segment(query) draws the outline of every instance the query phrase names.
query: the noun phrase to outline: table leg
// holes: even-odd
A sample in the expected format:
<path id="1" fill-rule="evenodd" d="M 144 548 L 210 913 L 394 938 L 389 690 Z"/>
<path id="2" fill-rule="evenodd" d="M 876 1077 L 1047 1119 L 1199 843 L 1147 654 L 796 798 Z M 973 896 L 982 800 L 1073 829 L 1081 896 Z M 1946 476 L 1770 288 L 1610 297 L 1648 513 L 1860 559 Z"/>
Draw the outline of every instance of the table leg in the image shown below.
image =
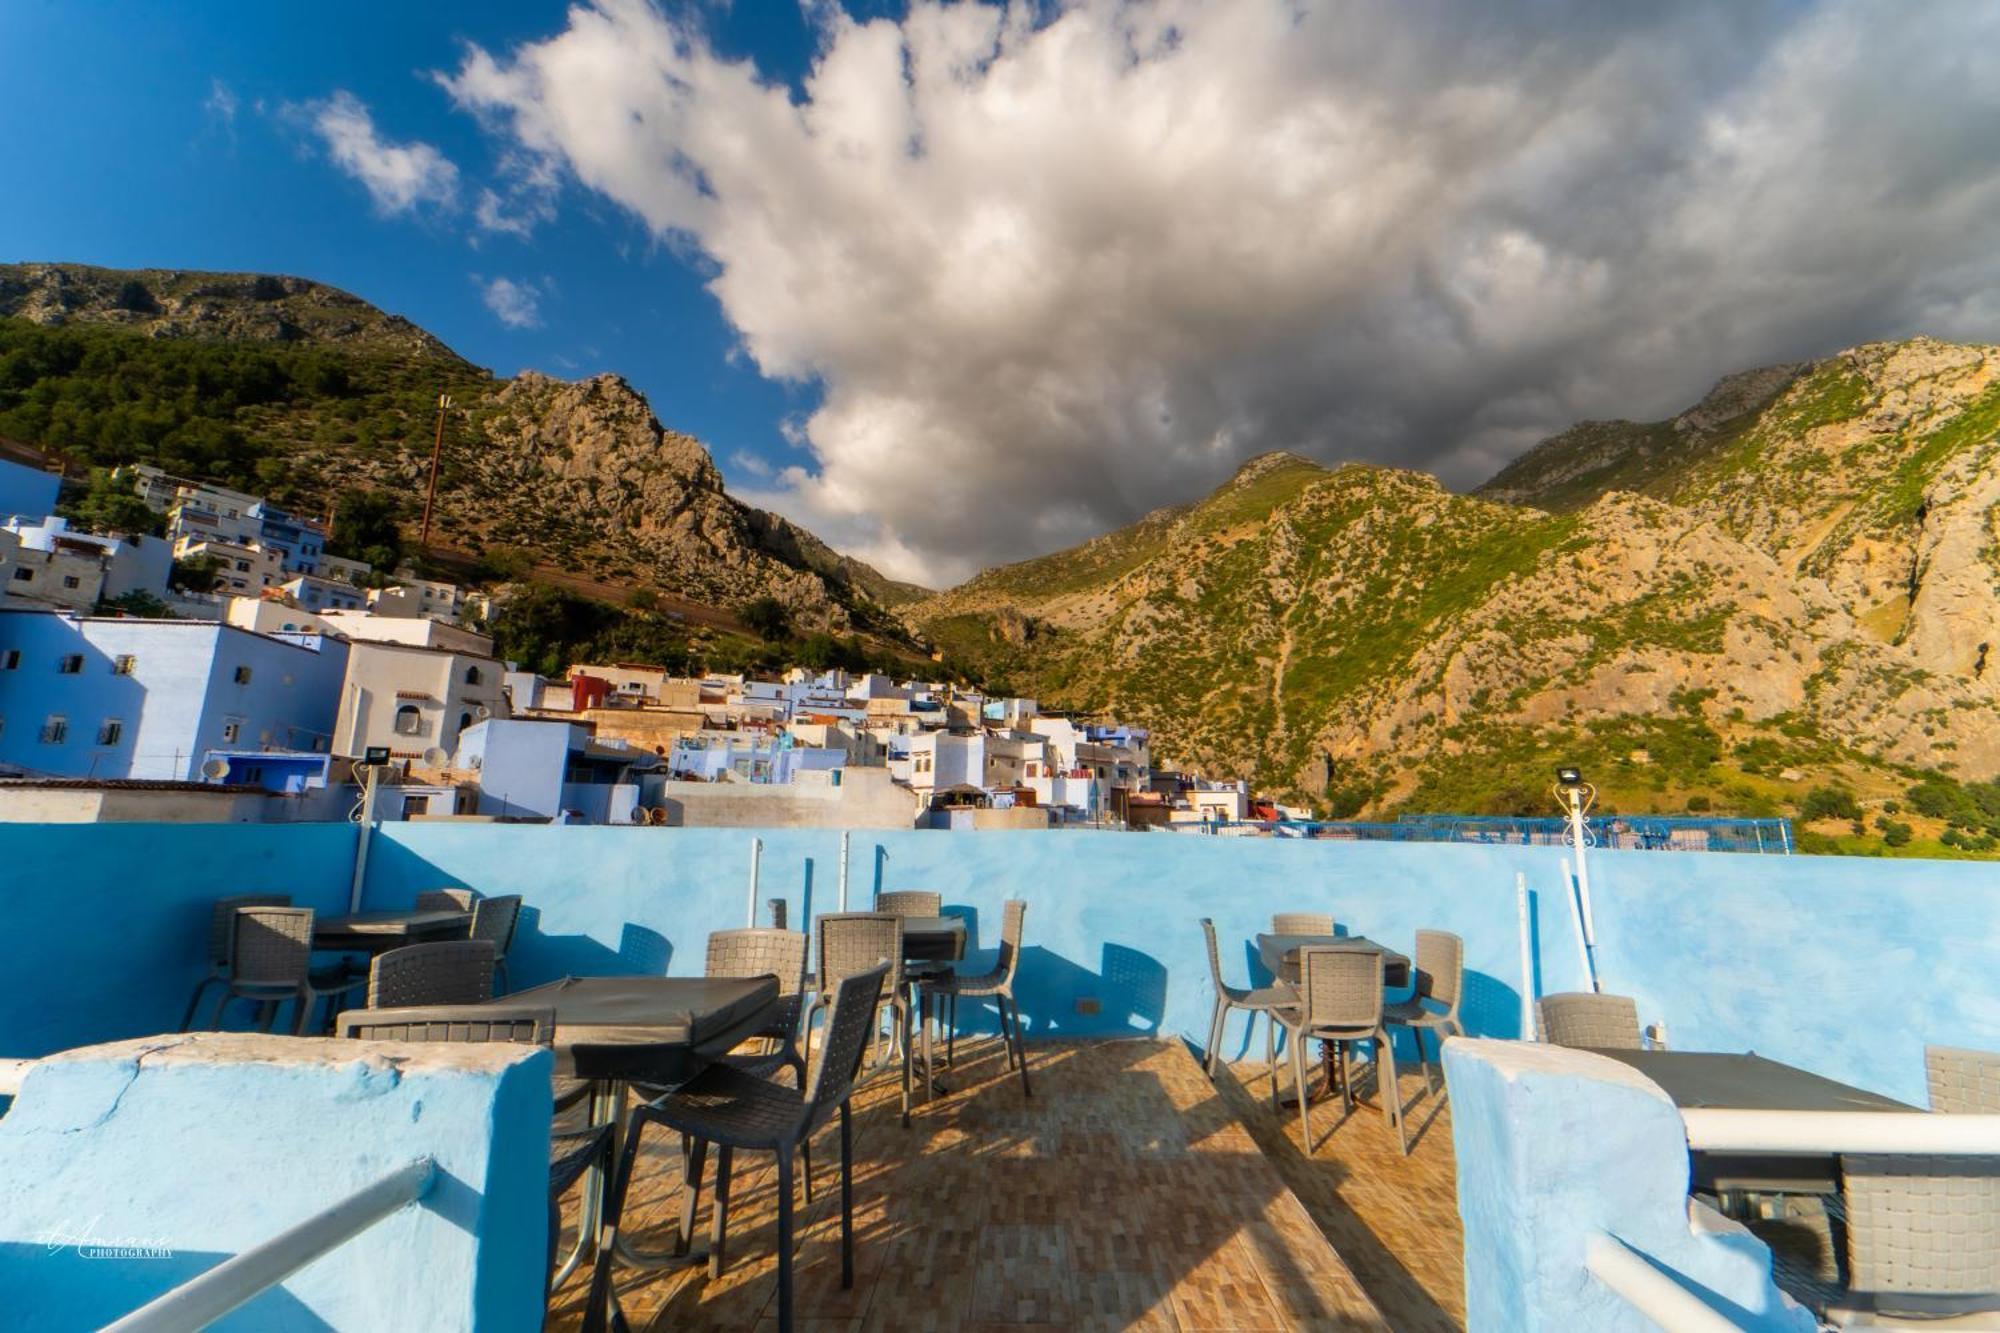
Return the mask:
<path id="1" fill-rule="evenodd" d="M 578 1216 L 578 1234 L 573 1247 L 558 1266 L 551 1280 L 551 1288 L 559 1287 L 575 1272 L 587 1255 L 593 1255 L 611 1182 L 604 1178 L 604 1169 L 594 1163 L 584 1174 Z M 604 1123 L 604 1084 L 593 1082 L 587 1104 L 587 1114 L 592 1125 Z M 614 1127 L 611 1159 L 616 1162 L 618 1129 Z"/>
<path id="2" fill-rule="evenodd" d="M 1339 1077 L 1335 1053 L 1335 1042 L 1321 1042 L 1321 1075 L 1317 1084 L 1305 1090 L 1309 1105 L 1327 1100 L 1335 1095 Z M 1281 1108 L 1295 1109 L 1298 1105 L 1298 1094 L 1294 1093 L 1280 1099 Z"/>

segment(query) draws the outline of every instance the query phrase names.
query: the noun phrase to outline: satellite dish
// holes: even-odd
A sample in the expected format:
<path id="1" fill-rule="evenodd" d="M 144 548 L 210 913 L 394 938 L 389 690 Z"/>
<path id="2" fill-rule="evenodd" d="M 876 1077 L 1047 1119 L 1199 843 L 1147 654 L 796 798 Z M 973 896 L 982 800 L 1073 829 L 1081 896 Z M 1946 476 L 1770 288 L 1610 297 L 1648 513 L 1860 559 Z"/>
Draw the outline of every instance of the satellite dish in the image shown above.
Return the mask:
<path id="1" fill-rule="evenodd" d="M 488 719 L 491 715 L 491 710 L 489 706 L 481 704 L 475 707 L 474 712 L 476 719 L 483 721 Z"/>
<path id="2" fill-rule="evenodd" d="M 423 754 L 422 759 L 425 766 L 432 769 L 440 769 L 448 766 L 450 755 L 440 747 L 433 746 L 426 749 Z"/>
<path id="3" fill-rule="evenodd" d="M 219 757 L 214 757 L 206 760 L 201 766 L 200 771 L 206 779 L 218 782 L 227 775 L 230 769 L 230 765 L 228 761 Z"/>

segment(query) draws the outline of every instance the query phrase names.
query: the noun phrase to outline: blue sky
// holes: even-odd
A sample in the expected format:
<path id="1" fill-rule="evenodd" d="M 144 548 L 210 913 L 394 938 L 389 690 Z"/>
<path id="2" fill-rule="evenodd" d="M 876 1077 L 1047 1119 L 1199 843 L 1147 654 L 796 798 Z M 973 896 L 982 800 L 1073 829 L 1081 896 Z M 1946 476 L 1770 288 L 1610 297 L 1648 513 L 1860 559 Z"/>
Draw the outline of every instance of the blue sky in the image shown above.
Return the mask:
<path id="1" fill-rule="evenodd" d="M 621 372 L 649 396 L 662 423 L 703 439 L 737 491 L 896 576 L 943 586 L 989 565 L 1061 548 L 1209 490 L 1267 450 L 1415 468 L 1470 488 L 1543 437 L 1585 418 L 1661 419 L 1691 405 L 1723 374 L 1916 333 L 2000 342 L 2000 6 L 1875 0 L 1682 0 L 1674 5 L 1449 0 L 641 0 L 535 4 L 9 2 L 0 9 L 0 258 L 286 272 L 329 281 L 414 320 L 495 371 Z"/>
<path id="2" fill-rule="evenodd" d="M 529 237 L 477 231 L 463 206 L 493 169 L 497 148 L 431 75 L 457 66 L 469 41 L 501 48 L 560 28 L 563 5 L 518 3 L 466 5 L 205 3 L 179 6 L 23 0 L 0 6 L 0 125 L 0 179 L 14 183 L 0 212 L 0 259 L 289 273 L 326 281 L 418 322 L 475 362 L 507 375 L 527 366 L 570 378 L 607 369 L 623 374 L 648 395 L 665 424 L 703 438 L 733 481 L 755 482 L 743 455 L 780 465 L 798 460 L 780 425 L 817 401 L 813 384 L 769 381 L 733 350 L 737 340 L 704 283 L 700 258 L 656 240 L 642 223 L 614 205 L 581 197 Z M 332 167 L 306 108 L 344 91 L 366 106 L 383 141 L 429 143 L 459 167 L 461 206 L 385 216 L 360 182 Z M 718 50 L 754 58 L 768 77 L 796 81 L 809 66 L 813 35 L 796 7 L 762 1 L 704 11 Z M 539 316 L 532 327 L 507 327 L 487 305 L 482 285 L 500 277 L 534 289 Z"/>

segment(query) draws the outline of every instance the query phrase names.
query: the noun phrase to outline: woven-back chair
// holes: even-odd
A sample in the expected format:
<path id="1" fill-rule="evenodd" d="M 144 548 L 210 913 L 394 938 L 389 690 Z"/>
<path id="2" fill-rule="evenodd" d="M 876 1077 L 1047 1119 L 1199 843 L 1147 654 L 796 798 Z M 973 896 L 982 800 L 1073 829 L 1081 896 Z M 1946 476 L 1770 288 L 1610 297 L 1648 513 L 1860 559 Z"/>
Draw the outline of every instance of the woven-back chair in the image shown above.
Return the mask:
<path id="1" fill-rule="evenodd" d="M 1416 932 L 1415 992 L 1411 999 L 1385 1008 L 1386 1026 L 1410 1028 L 1425 1075 L 1427 1090 L 1434 1090 L 1430 1062 L 1425 1058 L 1423 1033 L 1431 1030 L 1440 1058 L 1445 1037 L 1465 1035 L 1460 1016 L 1463 988 L 1463 941 L 1458 935 L 1440 930 L 1420 929 Z"/>
<path id="2" fill-rule="evenodd" d="M 1012 898 L 1004 903 L 1001 939 L 994 970 L 980 975 L 962 976 L 950 973 L 923 981 L 922 989 L 927 1001 L 940 998 L 948 1002 L 947 1035 L 947 1064 L 954 1062 L 957 1000 L 962 997 L 995 1001 L 1002 1040 L 1006 1047 L 1009 1068 L 1019 1067 L 1024 1094 L 1032 1097 L 1019 1012 L 1014 995 L 1014 981 L 1020 960 L 1026 903 Z"/>
<path id="3" fill-rule="evenodd" d="M 805 1003 L 800 1029 L 809 1038 L 814 1014 L 845 978 L 872 970 L 877 964 L 888 964 L 888 981 L 878 1007 L 890 1010 L 901 1051 L 902 1099 L 902 1125 L 909 1126 L 911 1098 L 911 1054 L 909 1036 L 911 1008 L 907 995 L 904 966 L 903 916 L 887 912 L 825 914 L 816 918 L 816 991 Z"/>
<path id="4" fill-rule="evenodd" d="M 1842 1189 L 1846 1222 L 1848 1296 L 1839 1304 L 1883 1314 L 1922 1317 L 2000 1315 L 2000 1159 L 1967 1155 L 1850 1154 L 1842 1156 Z M 1932 1046 L 1924 1050 L 1931 1111 L 1944 1114 L 2000 1114 L 2000 1053 Z"/>
<path id="5" fill-rule="evenodd" d="M 1544 1042 L 1569 1047 L 1611 1049 L 1642 1049 L 1643 1043 L 1635 999 L 1627 996 L 1583 992 L 1546 995 L 1537 1004 L 1538 1029 Z"/>
<path id="6" fill-rule="evenodd" d="M 414 903 L 416 911 L 472 911 L 477 899 L 473 890 L 461 888 L 446 888 L 419 892 Z"/>
<path id="7" fill-rule="evenodd" d="M 417 943 L 388 951 L 374 958 L 368 975 L 367 1004 L 370 1009 L 442 1005 L 464 1006 L 482 1004 L 493 997 L 495 947 L 484 939 Z"/>
<path id="8" fill-rule="evenodd" d="M 1373 1043 L 1378 1097 L 1403 1153 L 1408 1151 L 1401 1112 L 1401 1100 L 1393 1052 L 1384 1023 L 1385 960 L 1382 953 L 1317 946 L 1300 950 L 1299 1006 L 1295 1009 L 1278 1011 L 1277 1016 L 1290 1032 L 1292 1066 L 1300 1115 L 1303 1151 L 1309 1158 L 1314 1151 L 1306 1079 L 1306 1041 L 1313 1039 L 1337 1043 L 1345 1106 L 1353 1109 L 1352 1044 L 1365 1039 Z"/>
<path id="9" fill-rule="evenodd" d="M 553 1008 L 506 1005 L 442 1005 L 350 1011 L 338 1015 L 337 1032 L 341 1038 L 406 1042 L 504 1042 L 548 1046 L 554 1037 L 555 1015 Z M 606 1123 L 552 1131 L 548 1184 L 548 1228 L 545 1303 L 551 1287 L 561 1226 L 560 1200 L 585 1171 L 595 1164 L 605 1173 L 607 1190 L 612 1166 L 612 1125 Z"/>
<path id="10" fill-rule="evenodd" d="M 358 988 L 361 980 L 336 967 L 316 973 L 311 966 L 314 914 L 313 909 L 273 905 L 238 907 L 233 913 L 228 977 L 225 994 L 215 1013 L 214 1026 L 219 1028 L 228 1000 L 239 997 L 259 1003 L 263 1029 L 271 1029 L 279 1006 L 288 1001 L 295 1004 L 294 1035 L 306 1032 L 320 998 Z"/>
<path id="11" fill-rule="evenodd" d="M 503 895 L 476 899 L 472 905 L 472 918 L 468 938 L 493 943 L 495 950 L 495 994 L 504 994 L 507 988 L 507 958 L 516 931 L 522 900 L 521 895 Z"/>
<path id="12" fill-rule="evenodd" d="M 710 1275 L 719 1278 L 726 1266 L 725 1241 L 730 1178 L 735 1150 L 774 1152 L 777 1159 L 778 1328 L 789 1332 L 794 1323 L 793 1157 L 802 1143 L 837 1113 L 840 1121 L 841 1283 L 844 1289 L 853 1285 L 852 1140 L 849 1100 L 880 1006 L 889 1000 L 891 968 L 881 963 L 867 970 L 844 972 L 831 986 L 831 1003 L 824 1036 L 806 1089 L 794 1090 L 723 1064 L 711 1065 L 679 1090 L 633 1108 L 614 1185 L 610 1217 L 617 1219 L 636 1167 L 645 1126 L 655 1123 L 678 1131 L 692 1146 L 691 1194 L 698 1191 L 708 1145 L 717 1147 L 716 1182 L 711 1212 Z M 587 1333 L 601 1333 L 606 1317 L 617 1327 L 624 1323 L 611 1282 L 610 1260 L 615 1244 L 615 1219 L 612 1234 L 600 1244 L 584 1326 Z M 687 1243 L 694 1209 L 686 1211 L 682 1242 Z"/>
<path id="13" fill-rule="evenodd" d="M 1271 1016 L 1278 1010 L 1296 1005 L 1297 997 L 1293 986 L 1282 982 L 1268 987 L 1240 988 L 1229 986 L 1223 978 L 1216 932 L 1212 918 L 1202 918 L 1199 922 L 1204 934 L 1215 997 L 1204 1067 L 1213 1081 L 1230 1011 L 1241 1008 L 1249 1014 L 1246 1041 L 1254 1030 L 1258 1014 L 1266 1015 L 1266 1054 L 1273 1109 L 1277 1108 L 1276 1020 Z"/>
<path id="14" fill-rule="evenodd" d="M 226 983 L 229 974 L 236 910 L 242 907 L 291 905 L 290 896 L 281 894 L 249 894 L 219 898 L 212 904 L 207 939 L 207 962 L 209 970 L 197 983 L 192 993 L 179 1031 L 190 1031 L 197 1017 L 201 999 L 209 987 Z"/>
<path id="15" fill-rule="evenodd" d="M 1272 933 L 1283 935 L 1332 935 L 1336 933 L 1336 923 L 1332 914 L 1300 912 L 1276 913 L 1272 919 Z"/>
<path id="16" fill-rule="evenodd" d="M 933 918 L 942 914 L 942 893 L 918 890 L 901 890 L 877 893 L 875 902 L 875 911 L 913 918 Z"/>
<path id="17" fill-rule="evenodd" d="M 1972 1049 L 1929 1046 L 1924 1050 L 1931 1111 L 1958 1114 L 2000 1114 L 2000 1053 Z"/>

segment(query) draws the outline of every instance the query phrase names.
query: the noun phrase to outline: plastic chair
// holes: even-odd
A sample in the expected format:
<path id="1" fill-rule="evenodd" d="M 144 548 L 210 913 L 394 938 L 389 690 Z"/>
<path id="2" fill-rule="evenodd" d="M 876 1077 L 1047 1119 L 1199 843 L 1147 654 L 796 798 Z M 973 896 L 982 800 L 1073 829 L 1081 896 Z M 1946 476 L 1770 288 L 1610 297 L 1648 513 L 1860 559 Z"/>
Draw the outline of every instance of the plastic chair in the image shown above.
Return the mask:
<path id="1" fill-rule="evenodd" d="M 958 998 L 993 999 L 998 1013 L 1002 1039 L 1006 1046 L 1009 1068 L 1019 1067 L 1024 1095 L 1032 1097 L 1019 1012 L 1012 989 L 1019 962 L 1026 903 L 1015 898 L 1004 902 L 1001 945 L 993 972 L 972 976 L 947 975 L 925 980 L 921 987 L 926 999 L 945 997 L 950 1005 L 947 1026 L 947 1065 L 953 1061 Z"/>
<path id="2" fill-rule="evenodd" d="M 208 933 L 207 950 L 210 971 L 197 984 L 191 996 L 179 1031 L 192 1031 L 202 997 L 210 986 L 226 983 L 229 977 L 235 913 L 238 908 L 256 906 L 290 906 L 291 900 L 287 894 L 253 894 L 226 897 L 216 900 L 212 906 Z"/>
<path id="3" fill-rule="evenodd" d="M 1416 932 L 1415 993 L 1411 999 L 1385 1007 L 1385 1025 L 1410 1029 L 1425 1073 L 1427 1091 L 1434 1090 L 1430 1063 L 1424 1057 L 1423 1032 L 1434 1032 L 1440 1060 L 1444 1038 L 1465 1035 L 1460 1016 L 1463 987 L 1463 941 L 1459 936 L 1445 931 L 1421 929 Z M 1425 1000 L 1444 1007 L 1437 1009 L 1426 1008 Z"/>
<path id="4" fill-rule="evenodd" d="M 1377 1090 L 1402 1152 L 1407 1155 L 1408 1147 L 1401 1115 L 1401 1099 L 1392 1047 L 1384 1023 L 1384 956 L 1378 952 L 1363 952 L 1320 946 L 1300 950 L 1299 1007 L 1275 1015 L 1287 1028 L 1292 1040 L 1291 1057 L 1301 1122 L 1303 1151 L 1309 1158 L 1314 1150 L 1306 1085 L 1305 1044 L 1310 1039 L 1335 1042 L 1339 1048 L 1344 1102 L 1349 1111 L 1354 1107 L 1351 1046 L 1355 1041 L 1372 1040 L 1377 1068 Z"/>
<path id="5" fill-rule="evenodd" d="M 828 914 L 817 917 L 817 991 L 805 1001 L 800 1030 L 810 1039 L 812 1017 L 827 995 L 845 978 L 870 970 L 881 962 L 889 964 L 888 987 L 879 1004 L 891 1011 L 901 1051 L 902 1094 L 901 1123 L 906 1129 L 910 1123 L 911 1093 L 910 1009 L 903 963 L 903 918 L 889 912 Z"/>
<path id="6" fill-rule="evenodd" d="M 1241 1008 L 1249 1013 L 1250 1029 L 1254 1029 L 1257 1014 L 1264 1014 L 1267 1019 L 1267 1061 L 1274 1111 L 1277 1104 L 1276 1020 L 1271 1016 L 1298 1003 L 1297 993 L 1291 985 L 1280 982 L 1269 987 L 1239 988 L 1228 986 L 1222 975 L 1217 938 L 1212 918 L 1202 918 L 1200 923 L 1205 936 L 1212 981 L 1216 997 L 1211 1020 L 1205 1065 L 1209 1077 L 1213 1080 L 1229 1011 Z"/>
<path id="7" fill-rule="evenodd" d="M 794 1324 L 794 1282 L 793 1158 L 801 1144 L 838 1112 L 840 1121 L 841 1163 L 840 1167 L 842 1288 L 853 1285 L 852 1146 L 849 1100 L 880 1005 L 890 996 L 891 969 L 887 964 L 844 976 L 835 984 L 825 1035 L 808 1090 L 793 1090 L 725 1065 L 712 1065 L 679 1090 L 632 1110 L 611 1200 L 612 1233 L 599 1247 L 585 1327 L 591 1333 L 601 1333 L 604 1317 L 620 1330 L 626 1326 L 609 1278 L 616 1223 L 637 1164 L 644 1127 L 654 1123 L 677 1131 L 693 1144 L 692 1188 L 699 1188 L 702 1161 L 710 1144 L 717 1147 L 716 1185 L 711 1218 L 710 1275 L 718 1278 L 724 1270 L 729 1181 L 735 1150 L 772 1151 L 777 1157 L 778 1328 L 789 1333 Z"/>
<path id="8" fill-rule="evenodd" d="M 409 945 L 382 953 L 373 960 L 368 974 L 367 1007 L 374 1009 L 443 1005 L 458 1006 L 482 1004 L 493 997 L 495 950 L 490 942 L 479 940 L 458 940 Z"/>
<path id="9" fill-rule="evenodd" d="M 229 970 L 224 997 L 217 1008 L 213 1027 L 219 1028 L 229 1000 L 241 998 L 259 1002 L 263 1028 L 270 1031 L 279 1007 L 288 1000 L 295 1004 L 293 1035 L 303 1034 L 320 999 L 358 989 L 363 980 L 338 967 L 315 972 L 310 966 L 314 915 L 312 909 L 283 906 L 249 906 L 234 910 Z"/>
<path id="10" fill-rule="evenodd" d="M 1585 992 L 1551 994 L 1544 997 L 1537 1004 L 1538 1028 L 1543 1042 L 1570 1047 L 1609 1049 L 1642 1049 L 1643 1045 L 1635 1000 L 1626 996 Z"/>

